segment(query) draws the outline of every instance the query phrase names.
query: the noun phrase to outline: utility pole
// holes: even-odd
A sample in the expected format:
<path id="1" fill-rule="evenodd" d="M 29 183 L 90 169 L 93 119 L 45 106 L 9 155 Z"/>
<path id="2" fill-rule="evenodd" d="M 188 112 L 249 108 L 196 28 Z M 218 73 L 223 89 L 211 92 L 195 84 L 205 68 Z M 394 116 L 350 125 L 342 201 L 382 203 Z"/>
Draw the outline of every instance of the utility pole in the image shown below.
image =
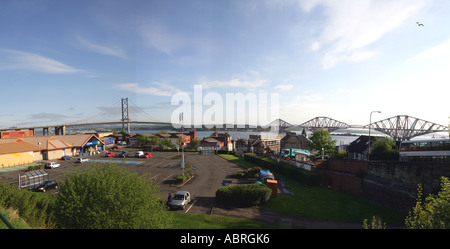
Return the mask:
<path id="1" fill-rule="evenodd" d="M 125 131 L 125 124 L 127 127 L 127 132 L 129 135 L 131 130 L 130 127 L 130 123 L 128 103 L 128 98 L 122 98 L 122 122 L 128 121 L 126 122 L 128 123 L 122 123 L 122 131 Z"/>

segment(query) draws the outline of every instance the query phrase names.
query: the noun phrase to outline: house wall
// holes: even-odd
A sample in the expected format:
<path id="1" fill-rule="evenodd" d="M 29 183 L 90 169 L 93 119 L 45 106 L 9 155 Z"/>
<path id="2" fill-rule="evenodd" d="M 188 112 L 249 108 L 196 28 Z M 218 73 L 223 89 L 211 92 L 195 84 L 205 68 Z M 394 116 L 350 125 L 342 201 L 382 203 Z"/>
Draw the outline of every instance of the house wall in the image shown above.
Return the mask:
<path id="1" fill-rule="evenodd" d="M 10 167 L 27 164 L 29 163 L 33 163 L 35 159 L 34 154 L 33 152 L 24 152 L 22 153 L 16 153 L 12 154 L 0 155 L 0 168 L 5 168 Z"/>

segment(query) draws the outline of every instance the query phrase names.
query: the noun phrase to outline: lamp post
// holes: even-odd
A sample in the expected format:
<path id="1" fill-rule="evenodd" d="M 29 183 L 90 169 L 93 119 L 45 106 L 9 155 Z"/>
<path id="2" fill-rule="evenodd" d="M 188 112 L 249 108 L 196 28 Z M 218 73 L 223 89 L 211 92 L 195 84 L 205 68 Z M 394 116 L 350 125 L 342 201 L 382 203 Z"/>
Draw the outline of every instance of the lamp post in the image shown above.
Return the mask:
<path id="1" fill-rule="evenodd" d="M 370 116 L 369 131 L 369 140 L 368 153 L 367 158 L 369 162 L 370 160 L 371 144 L 371 123 L 372 113 L 381 113 L 381 111 L 372 111 L 371 113 L 370 111 Z"/>

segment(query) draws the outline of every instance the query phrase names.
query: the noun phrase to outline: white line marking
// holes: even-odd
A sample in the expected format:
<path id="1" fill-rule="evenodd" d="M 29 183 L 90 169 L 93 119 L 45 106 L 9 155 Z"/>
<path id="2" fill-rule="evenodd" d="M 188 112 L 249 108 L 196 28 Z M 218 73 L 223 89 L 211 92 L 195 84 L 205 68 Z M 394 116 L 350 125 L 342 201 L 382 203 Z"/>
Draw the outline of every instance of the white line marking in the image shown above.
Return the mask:
<path id="1" fill-rule="evenodd" d="M 156 183 L 158 184 L 165 180 L 173 175 L 174 174 L 170 174 L 170 175 L 158 182 Z"/>
<path id="2" fill-rule="evenodd" d="M 194 200 L 194 201 L 191 205 L 185 212 L 186 213 L 190 210 L 197 200 Z"/>

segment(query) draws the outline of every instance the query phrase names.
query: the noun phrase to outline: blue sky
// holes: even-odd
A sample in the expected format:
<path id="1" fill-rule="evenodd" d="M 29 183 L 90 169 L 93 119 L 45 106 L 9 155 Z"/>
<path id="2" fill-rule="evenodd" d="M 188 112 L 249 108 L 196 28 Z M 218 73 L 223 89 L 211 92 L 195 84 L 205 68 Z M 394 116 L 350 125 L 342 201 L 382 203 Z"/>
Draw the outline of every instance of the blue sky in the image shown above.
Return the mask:
<path id="1" fill-rule="evenodd" d="M 294 0 L 146 1 L 69 1 L 15 1 L 1 0 L 0 5 L 0 84 L 1 93 L 0 127 L 20 126 L 35 123 L 65 123 L 92 117 L 111 120 L 120 119 L 120 99 L 127 97 L 150 117 L 160 121 L 170 121 L 171 114 L 177 106 L 170 105 L 172 95 L 183 92 L 193 97 L 194 85 L 202 85 L 204 93 L 215 92 L 223 96 L 227 93 L 278 93 L 280 97 L 279 116 L 292 124 L 299 124 L 317 116 L 326 116 L 352 124 L 368 124 L 370 111 L 381 110 L 382 114 L 373 114 L 373 121 L 389 118 L 398 114 L 412 116 L 447 125 L 449 116 L 450 44 L 450 2 L 443 0 Z M 141 115 L 132 110 L 131 118 Z M 112 114 L 108 116 L 97 115 L 103 112 Z"/>

